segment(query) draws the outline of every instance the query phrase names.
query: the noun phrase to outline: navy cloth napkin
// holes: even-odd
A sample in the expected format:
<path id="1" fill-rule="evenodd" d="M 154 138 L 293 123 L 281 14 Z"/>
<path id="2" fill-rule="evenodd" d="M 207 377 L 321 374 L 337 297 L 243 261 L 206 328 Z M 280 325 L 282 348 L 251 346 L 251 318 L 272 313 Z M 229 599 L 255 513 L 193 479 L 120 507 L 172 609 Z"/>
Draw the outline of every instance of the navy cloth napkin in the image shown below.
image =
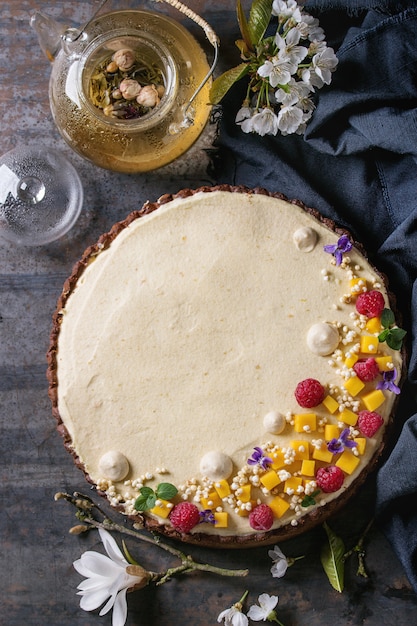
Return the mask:
<path id="1" fill-rule="evenodd" d="M 417 17 L 417 2 L 342 2 L 321 0 L 306 2 L 306 10 L 317 16 L 325 30 L 327 43 L 334 47 L 340 62 L 331 84 L 317 93 L 316 110 L 304 136 L 260 136 L 244 134 L 235 123 L 235 116 L 243 100 L 246 85 L 237 83 L 225 98 L 218 142 L 219 156 L 216 182 L 264 188 L 300 200 L 349 229 L 355 238 L 366 246 L 370 258 L 387 276 L 403 317 L 401 325 L 408 331 L 409 366 L 408 379 L 403 389 L 396 417 L 397 438 L 390 454 L 377 475 L 377 519 L 395 549 L 414 588 L 417 593 L 417 381 Z"/>

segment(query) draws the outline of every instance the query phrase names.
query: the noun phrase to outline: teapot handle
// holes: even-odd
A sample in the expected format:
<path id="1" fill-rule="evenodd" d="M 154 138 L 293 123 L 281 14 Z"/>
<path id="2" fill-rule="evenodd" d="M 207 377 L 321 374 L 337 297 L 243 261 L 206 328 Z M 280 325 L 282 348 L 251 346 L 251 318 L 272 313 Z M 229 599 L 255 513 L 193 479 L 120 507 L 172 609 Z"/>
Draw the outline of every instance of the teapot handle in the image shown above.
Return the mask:
<path id="1" fill-rule="evenodd" d="M 210 69 L 183 109 L 183 113 L 184 117 L 182 121 L 178 123 L 172 123 L 170 126 L 170 133 L 175 134 L 184 128 L 188 127 L 193 124 L 194 121 L 190 112 L 189 109 L 192 103 L 212 75 L 217 64 L 219 44 L 219 39 L 212 27 L 200 16 L 179 0 L 154 0 L 157 2 L 165 2 L 182 13 L 187 17 L 192 20 L 203 29 L 207 38 L 214 49 L 214 57 Z"/>

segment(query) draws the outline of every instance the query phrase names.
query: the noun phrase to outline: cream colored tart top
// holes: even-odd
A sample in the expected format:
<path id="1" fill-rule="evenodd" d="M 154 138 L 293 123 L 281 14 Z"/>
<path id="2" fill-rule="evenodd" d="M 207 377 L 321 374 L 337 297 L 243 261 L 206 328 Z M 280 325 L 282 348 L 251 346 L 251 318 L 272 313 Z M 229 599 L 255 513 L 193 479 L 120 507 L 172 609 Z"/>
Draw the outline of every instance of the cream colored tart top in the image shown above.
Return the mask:
<path id="1" fill-rule="evenodd" d="M 59 412 L 85 470 L 114 505 L 121 505 L 127 514 L 135 514 L 134 504 L 144 484 L 156 490 L 159 483 L 175 484 L 180 493 L 171 501 L 158 500 L 149 514 L 166 525 L 174 503 L 186 499 L 211 514 L 191 532 L 243 535 L 253 534 L 248 515 L 259 503 L 267 503 L 274 513 L 273 529 L 287 524 L 298 525 L 300 517 L 343 493 L 371 459 L 383 438 L 384 426 L 368 438 L 356 427 L 359 410 L 377 411 L 387 421 L 396 395 L 389 390 L 375 389 L 386 371 L 401 370 L 401 355 L 376 339 L 381 330 L 379 318 L 369 320 L 355 311 L 355 296 L 363 290 L 379 289 L 389 307 L 386 291 L 375 271 L 354 247 L 339 266 L 323 246 L 337 244 L 338 235 L 297 206 L 265 195 L 216 191 L 173 200 L 124 228 L 107 249 L 92 258 L 66 302 L 59 334 L 57 366 Z M 293 395 L 298 382 L 310 378 L 320 381 L 326 391 L 324 401 L 314 408 L 301 408 Z M 343 486 L 332 494 L 317 489 L 316 471 L 328 465 L 337 465 L 344 473 Z M 353 363 L 373 356 L 381 372 L 376 381 L 362 383 L 353 371 Z M 336 455 L 328 450 L 328 443 L 343 433 L 356 447 L 342 446 Z"/>

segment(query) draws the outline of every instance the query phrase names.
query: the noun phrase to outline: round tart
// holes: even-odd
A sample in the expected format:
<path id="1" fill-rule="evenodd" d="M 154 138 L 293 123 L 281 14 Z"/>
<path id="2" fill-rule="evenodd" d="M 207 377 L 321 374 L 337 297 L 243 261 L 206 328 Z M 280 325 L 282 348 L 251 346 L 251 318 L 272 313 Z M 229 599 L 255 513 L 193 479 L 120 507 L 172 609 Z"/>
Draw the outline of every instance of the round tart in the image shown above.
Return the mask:
<path id="1" fill-rule="evenodd" d="M 55 313 L 47 364 L 53 410 L 66 446 L 88 478 L 116 509 L 149 528 L 185 541 L 220 547 L 249 546 L 286 539 L 317 525 L 347 502 L 372 468 L 383 449 L 403 369 L 402 349 L 391 340 L 398 330 L 385 282 L 347 233 L 302 204 L 259 189 L 219 186 L 165 196 L 126 217 L 86 251 L 66 282 Z"/>

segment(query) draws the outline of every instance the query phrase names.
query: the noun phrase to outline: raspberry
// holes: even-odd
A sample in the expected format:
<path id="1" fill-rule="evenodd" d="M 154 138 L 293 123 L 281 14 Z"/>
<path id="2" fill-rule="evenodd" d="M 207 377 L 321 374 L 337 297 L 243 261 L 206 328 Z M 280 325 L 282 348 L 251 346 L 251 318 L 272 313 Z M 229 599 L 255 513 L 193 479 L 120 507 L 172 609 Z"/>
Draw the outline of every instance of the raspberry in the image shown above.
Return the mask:
<path id="1" fill-rule="evenodd" d="M 383 295 L 378 291 L 373 290 L 366 292 L 362 293 L 357 297 L 356 302 L 356 310 L 362 315 L 364 315 L 369 318 L 375 317 L 379 317 L 385 307 L 385 303 Z"/>
<path id="2" fill-rule="evenodd" d="M 342 485 L 344 481 L 344 473 L 339 467 L 332 465 L 331 465 L 317 469 L 316 478 L 317 486 L 325 493 L 329 493 L 337 491 Z"/>
<path id="3" fill-rule="evenodd" d="M 264 504 L 260 504 L 250 513 L 249 518 L 249 523 L 251 527 L 255 530 L 266 531 L 270 529 L 273 523 L 273 514 L 272 510 L 268 505 Z"/>
<path id="4" fill-rule="evenodd" d="M 353 369 L 356 374 L 361 381 L 366 382 L 370 382 L 374 380 L 379 374 L 379 369 L 377 364 L 374 358 L 371 357 L 365 360 L 358 361 L 354 364 Z"/>
<path id="5" fill-rule="evenodd" d="M 359 411 L 359 413 L 357 425 L 362 434 L 368 437 L 373 437 L 384 422 L 384 421 L 380 414 L 366 410 Z"/>
<path id="6" fill-rule="evenodd" d="M 306 408 L 314 407 L 320 404 L 324 398 L 325 392 L 324 388 L 318 380 L 311 378 L 309 378 L 299 382 L 295 390 L 295 396 L 298 403 L 301 407 Z"/>
<path id="7" fill-rule="evenodd" d="M 200 517 L 199 510 L 195 504 L 188 502 L 181 502 L 175 505 L 170 514 L 169 519 L 176 530 L 186 533 L 192 531 L 190 530 L 200 522 Z"/>

